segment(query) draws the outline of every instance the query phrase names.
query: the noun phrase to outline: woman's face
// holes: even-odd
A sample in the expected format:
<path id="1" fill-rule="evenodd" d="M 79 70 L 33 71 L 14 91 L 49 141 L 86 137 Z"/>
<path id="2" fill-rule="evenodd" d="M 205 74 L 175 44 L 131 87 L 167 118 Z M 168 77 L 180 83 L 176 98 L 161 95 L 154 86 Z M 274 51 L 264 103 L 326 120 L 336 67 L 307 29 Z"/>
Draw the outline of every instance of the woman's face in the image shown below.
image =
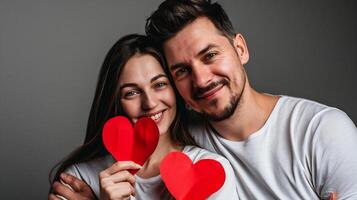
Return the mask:
<path id="1" fill-rule="evenodd" d="M 160 131 L 160 135 L 167 133 L 176 115 L 176 101 L 174 91 L 171 86 L 168 78 L 158 61 L 152 55 L 146 54 L 137 54 L 130 58 L 124 67 L 119 78 L 120 96 L 120 102 L 124 111 L 134 124 L 140 117 L 149 117 L 155 121 Z"/>

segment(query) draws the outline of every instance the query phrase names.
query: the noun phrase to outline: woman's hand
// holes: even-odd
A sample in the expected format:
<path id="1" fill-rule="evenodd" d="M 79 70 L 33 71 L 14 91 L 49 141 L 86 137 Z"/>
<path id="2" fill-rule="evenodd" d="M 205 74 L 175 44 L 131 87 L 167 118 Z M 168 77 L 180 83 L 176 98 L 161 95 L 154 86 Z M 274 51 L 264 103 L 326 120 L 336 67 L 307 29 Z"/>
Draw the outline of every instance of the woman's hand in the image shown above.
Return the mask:
<path id="1" fill-rule="evenodd" d="M 115 163 L 104 171 L 100 172 L 99 176 L 100 190 L 100 200 L 122 200 L 129 199 L 131 195 L 135 197 L 135 177 L 127 170 L 133 170 L 140 169 L 141 166 L 131 161 L 120 161 Z"/>

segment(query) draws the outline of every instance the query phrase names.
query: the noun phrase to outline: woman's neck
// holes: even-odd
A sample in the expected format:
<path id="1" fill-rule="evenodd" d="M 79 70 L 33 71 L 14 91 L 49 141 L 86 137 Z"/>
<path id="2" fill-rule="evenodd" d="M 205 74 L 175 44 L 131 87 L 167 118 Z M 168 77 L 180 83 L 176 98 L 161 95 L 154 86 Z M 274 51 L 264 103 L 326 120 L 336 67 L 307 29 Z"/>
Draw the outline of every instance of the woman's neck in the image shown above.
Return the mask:
<path id="1" fill-rule="evenodd" d="M 162 135 L 160 135 L 159 139 L 158 144 L 155 150 L 145 163 L 143 166 L 143 168 L 138 171 L 137 175 L 143 178 L 148 178 L 159 175 L 160 174 L 159 170 L 160 164 L 163 158 L 169 153 L 175 151 L 182 151 L 183 147 L 173 142 L 170 137 L 170 133 L 166 133 Z"/>

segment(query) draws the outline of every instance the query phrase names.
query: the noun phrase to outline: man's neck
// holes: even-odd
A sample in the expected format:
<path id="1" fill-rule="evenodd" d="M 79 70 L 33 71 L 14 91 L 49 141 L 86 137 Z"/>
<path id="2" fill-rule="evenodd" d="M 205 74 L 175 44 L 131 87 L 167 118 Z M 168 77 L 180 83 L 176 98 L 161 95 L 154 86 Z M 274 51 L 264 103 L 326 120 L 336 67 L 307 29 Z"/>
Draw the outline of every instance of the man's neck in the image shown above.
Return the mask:
<path id="1" fill-rule="evenodd" d="M 234 141 L 241 141 L 246 139 L 252 134 L 262 128 L 269 117 L 277 102 L 280 97 L 272 96 L 256 92 L 255 90 L 251 88 L 248 81 L 245 85 L 244 91 L 242 95 L 239 103 L 233 115 L 227 119 L 218 122 L 210 121 L 210 122 L 213 127 L 223 138 Z"/>

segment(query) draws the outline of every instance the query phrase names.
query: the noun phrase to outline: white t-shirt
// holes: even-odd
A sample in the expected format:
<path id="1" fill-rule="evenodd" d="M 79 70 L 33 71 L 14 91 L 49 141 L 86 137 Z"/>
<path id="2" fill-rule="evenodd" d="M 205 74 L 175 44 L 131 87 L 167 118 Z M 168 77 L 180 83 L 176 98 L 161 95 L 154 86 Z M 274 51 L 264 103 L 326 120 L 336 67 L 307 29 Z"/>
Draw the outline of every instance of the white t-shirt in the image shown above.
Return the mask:
<path id="1" fill-rule="evenodd" d="M 197 124 L 190 127 L 192 135 L 201 147 L 224 156 L 229 160 L 234 170 L 237 179 L 239 198 L 245 199 L 325 199 L 333 192 L 337 192 L 338 199 L 357 199 L 357 128 L 345 113 L 335 108 L 330 107 L 308 100 L 285 96 L 281 96 L 268 119 L 262 128 L 248 137 L 245 141 L 230 141 L 221 137 L 206 123 Z"/>
<path id="2" fill-rule="evenodd" d="M 219 162 L 224 168 L 226 176 L 225 182 L 221 189 L 213 194 L 208 198 L 209 200 L 220 199 L 229 200 L 238 199 L 237 182 L 232 168 L 228 160 L 221 156 L 200 148 L 192 146 L 185 146 L 182 152 L 189 156 L 194 163 L 202 159 L 213 159 Z M 112 165 L 116 161 L 109 155 L 104 157 L 87 162 L 73 165 L 66 170 L 66 172 L 75 176 L 86 182 L 92 189 L 97 197 L 99 198 L 100 194 L 99 177 L 99 173 Z M 174 199 L 166 188 L 164 183 L 162 180 L 160 175 L 149 178 L 142 178 L 136 175 L 135 174 L 136 182 L 135 186 L 136 194 L 135 198 L 131 196 L 131 200 L 169 200 Z M 186 183 L 177 183 L 181 185 Z"/>

